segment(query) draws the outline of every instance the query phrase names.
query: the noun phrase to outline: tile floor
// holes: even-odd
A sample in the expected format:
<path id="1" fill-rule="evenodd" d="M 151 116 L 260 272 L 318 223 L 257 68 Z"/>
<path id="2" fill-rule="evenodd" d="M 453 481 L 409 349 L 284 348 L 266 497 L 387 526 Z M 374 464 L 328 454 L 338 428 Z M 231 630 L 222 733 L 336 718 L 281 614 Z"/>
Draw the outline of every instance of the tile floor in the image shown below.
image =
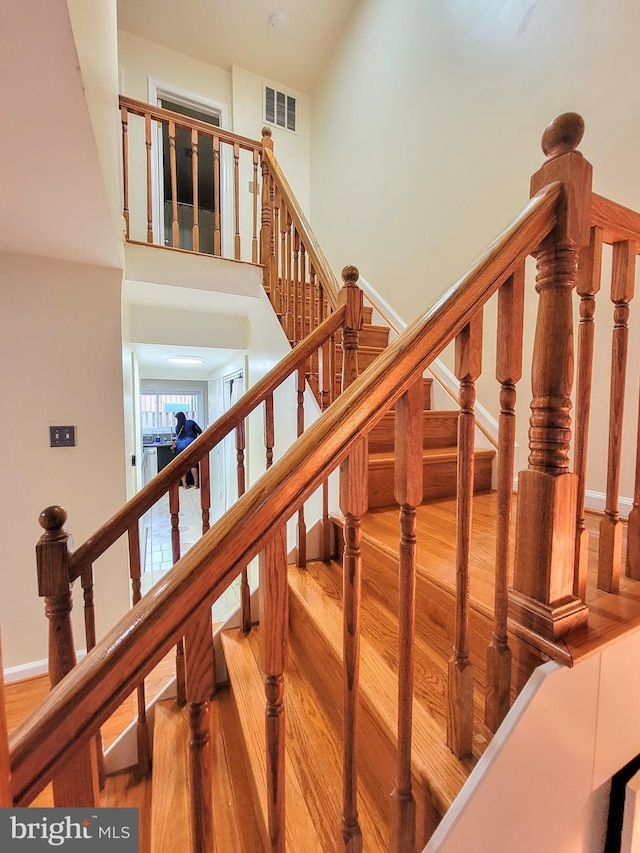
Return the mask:
<path id="1" fill-rule="evenodd" d="M 145 534 L 143 539 L 146 543 L 142 581 L 142 594 L 146 593 L 173 565 L 171 541 L 171 524 L 167 494 L 150 509 L 145 518 Z M 201 535 L 201 525 L 200 490 L 194 488 L 180 489 L 180 502 L 179 525 L 181 548 L 181 557 L 187 552 Z M 240 605 L 238 578 L 213 606 L 213 617 L 215 621 L 225 621 Z"/>

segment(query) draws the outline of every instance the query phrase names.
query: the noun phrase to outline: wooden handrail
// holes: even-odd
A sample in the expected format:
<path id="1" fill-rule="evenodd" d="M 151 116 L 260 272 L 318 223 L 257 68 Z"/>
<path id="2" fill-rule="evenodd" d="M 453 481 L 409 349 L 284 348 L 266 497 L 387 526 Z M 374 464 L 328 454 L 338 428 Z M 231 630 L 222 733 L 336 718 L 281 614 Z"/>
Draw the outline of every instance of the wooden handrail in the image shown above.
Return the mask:
<path id="1" fill-rule="evenodd" d="M 289 353 L 220 418 L 200 435 L 196 441 L 183 451 L 80 546 L 69 556 L 69 572 L 71 581 L 79 577 L 85 565 L 93 562 L 122 535 L 152 506 L 167 492 L 171 484 L 187 473 L 203 456 L 211 450 L 260 404 L 319 347 L 324 340 L 340 328 L 344 317 L 344 308 L 340 307 Z"/>
<path id="2" fill-rule="evenodd" d="M 267 163 L 271 174 L 291 215 L 294 224 L 304 243 L 312 264 L 321 276 L 329 302 L 334 310 L 337 305 L 340 286 L 317 240 L 313 231 L 275 157 L 272 150 L 265 148 L 263 152 L 263 157 Z"/>
<path id="3" fill-rule="evenodd" d="M 522 263 L 556 225 L 556 207 L 563 188 L 556 181 L 542 188 L 514 221 L 467 272 L 390 346 L 293 445 L 290 452 L 265 472 L 252 488 L 210 529 L 151 591 L 103 637 L 93 650 L 49 695 L 37 711 L 12 734 L 10 745 L 16 805 L 26 804 L 47 782 L 57 765 L 66 758 L 72 746 L 90 737 L 187 629 L 191 619 L 220 595 L 247 562 L 263 549 L 278 526 L 283 524 L 378 421 L 452 339 L 467 325 L 474 314 Z M 114 541 L 131 521 L 133 500 L 75 554 L 76 566 L 94 558 L 107 541 Z M 137 510 L 147 508 L 181 470 L 187 470 L 202 448 L 203 444 L 183 453 L 137 500 Z M 303 347 L 311 347 L 307 340 L 290 354 L 297 358 Z"/>
<path id="4" fill-rule="evenodd" d="M 119 100 L 119 106 L 134 114 L 142 117 L 149 116 L 155 120 L 168 122 L 172 121 L 181 126 L 196 130 L 210 137 L 216 137 L 231 144 L 236 144 L 248 151 L 261 150 L 261 142 L 232 132 L 182 114 L 127 97 L 120 95 Z"/>
<path id="5" fill-rule="evenodd" d="M 592 192 L 591 201 L 591 225 L 603 229 L 603 241 L 610 244 L 626 240 L 636 242 L 636 252 L 640 252 L 640 213 L 636 212 L 602 196 Z"/>

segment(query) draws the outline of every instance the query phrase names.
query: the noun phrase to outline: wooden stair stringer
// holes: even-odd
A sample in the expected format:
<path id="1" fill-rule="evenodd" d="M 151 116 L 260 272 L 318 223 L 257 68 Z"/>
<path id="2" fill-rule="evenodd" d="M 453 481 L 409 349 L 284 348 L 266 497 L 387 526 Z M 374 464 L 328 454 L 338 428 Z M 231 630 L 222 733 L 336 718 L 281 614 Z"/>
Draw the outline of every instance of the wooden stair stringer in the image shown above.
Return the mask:
<path id="1" fill-rule="evenodd" d="M 175 700 L 166 700 L 156 704 L 155 713 L 151 807 L 151 850 L 155 853 L 173 853 L 177 850 L 191 850 L 191 843 L 189 788 L 188 743 L 189 737 L 187 720 L 177 707 Z"/>
<path id="2" fill-rule="evenodd" d="M 418 826 L 417 841 L 425 844 L 441 818 L 447 811 L 468 776 L 469 768 L 452 754 L 445 744 L 442 730 L 418 702 L 414 702 L 413 739 L 413 772 Z M 387 798 L 395 786 L 397 727 L 397 676 L 366 638 L 361 636 L 360 671 L 361 744 L 367 743 L 366 750 L 358 752 L 358 759 L 364 765 L 368 762 L 378 762 L 368 770 L 386 779 Z M 312 658 L 319 663 L 314 676 L 324 680 L 323 687 L 329 688 L 325 673 L 342 669 L 342 613 L 340 604 L 327 596 L 307 572 L 291 569 L 289 574 L 292 641 L 300 643 L 300 626 L 315 632 L 314 641 L 325 643 L 324 654 L 320 654 L 318 648 Z M 332 704 L 334 712 L 339 712 L 341 702 L 335 695 Z M 343 689 L 340 680 L 339 693 Z"/>

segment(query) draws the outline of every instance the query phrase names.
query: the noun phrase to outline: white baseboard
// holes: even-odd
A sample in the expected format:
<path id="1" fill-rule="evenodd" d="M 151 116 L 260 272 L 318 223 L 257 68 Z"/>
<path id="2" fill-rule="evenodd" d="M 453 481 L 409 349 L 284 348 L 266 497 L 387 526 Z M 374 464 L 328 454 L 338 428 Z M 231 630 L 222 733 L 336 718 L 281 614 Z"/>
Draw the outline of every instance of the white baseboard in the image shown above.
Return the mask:
<path id="1" fill-rule="evenodd" d="M 6 668 L 3 671 L 4 684 L 13 683 L 29 679 L 48 674 L 48 660 L 44 659 Z M 76 652 L 76 656 L 77 660 L 81 660 L 86 654 L 86 649 L 81 649 Z"/>

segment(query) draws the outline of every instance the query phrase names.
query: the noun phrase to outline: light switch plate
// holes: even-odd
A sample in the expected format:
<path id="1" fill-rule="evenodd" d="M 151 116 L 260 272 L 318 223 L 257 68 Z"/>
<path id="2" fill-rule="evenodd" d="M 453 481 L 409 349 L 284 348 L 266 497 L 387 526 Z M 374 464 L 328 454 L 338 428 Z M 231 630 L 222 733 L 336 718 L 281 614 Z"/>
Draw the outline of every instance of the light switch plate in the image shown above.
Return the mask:
<path id="1" fill-rule="evenodd" d="M 50 426 L 50 447 L 64 447 L 75 446 L 76 442 L 75 437 L 75 426 L 66 425 L 64 426 Z"/>

